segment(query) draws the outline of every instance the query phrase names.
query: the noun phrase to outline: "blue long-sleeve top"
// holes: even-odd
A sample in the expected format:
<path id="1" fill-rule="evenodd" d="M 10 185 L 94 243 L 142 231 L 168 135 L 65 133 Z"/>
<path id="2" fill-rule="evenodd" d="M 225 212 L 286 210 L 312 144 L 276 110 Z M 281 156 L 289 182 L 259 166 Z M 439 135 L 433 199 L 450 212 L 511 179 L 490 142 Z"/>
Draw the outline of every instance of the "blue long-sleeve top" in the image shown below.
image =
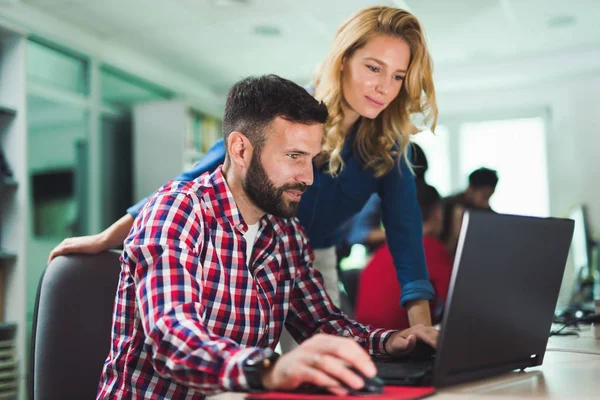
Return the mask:
<path id="1" fill-rule="evenodd" d="M 417 201 L 415 180 L 403 156 L 400 161 L 393 169 L 379 178 L 375 177 L 372 170 L 365 168 L 353 145 L 358 123 L 348 136 L 341 153 L 345 166 L 335 178 L 326 172 L 326 166 L 320 169 L 314 164 L 314 182 L 303 195 L 300 202 L 297 216 L 306 231 L 313 248 L 326 248 L 334 245 L 336 231 L 342 224 L 361 210 L 372 194 L 377 193 L 381 200 L 382 221 L 385 228 L 387 242 L 393 257 L 398 279 L 402 288 L 402 293 L 400 301 L 403 306 L 409 301 L 418 299 L 431 300 L 435 294 L 426 268 L 423 246 L 421 212 Z M 223 140 L 218 140 L 191 170 L 184 172 L 174 180 L 189 181 L 208 171 L 212 172 L 224 162 L 226 152 Z M 126 211 L 135 218 L 148 199 L 144 199 Z"/>

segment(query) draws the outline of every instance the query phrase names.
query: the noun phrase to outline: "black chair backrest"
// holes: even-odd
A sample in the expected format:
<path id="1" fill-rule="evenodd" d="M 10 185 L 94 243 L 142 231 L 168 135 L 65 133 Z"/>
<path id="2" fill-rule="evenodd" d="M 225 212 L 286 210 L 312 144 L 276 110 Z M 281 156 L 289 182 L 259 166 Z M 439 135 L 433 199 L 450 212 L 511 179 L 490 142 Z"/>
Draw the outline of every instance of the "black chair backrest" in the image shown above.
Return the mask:
<path id="1" fill-rule="evenodd" d="M 79 255 L 59 256 L 48 265 L 39 283 L 34 313 L 31 346 L 31 355 L 28 387 L 30 400 L 79 399 L 83 400 L 95 398 L 100 376 L 104 362 L 109 352 L 114 301 L 120 272 L 119 252 L 105 252 L 97 255 Z"/>

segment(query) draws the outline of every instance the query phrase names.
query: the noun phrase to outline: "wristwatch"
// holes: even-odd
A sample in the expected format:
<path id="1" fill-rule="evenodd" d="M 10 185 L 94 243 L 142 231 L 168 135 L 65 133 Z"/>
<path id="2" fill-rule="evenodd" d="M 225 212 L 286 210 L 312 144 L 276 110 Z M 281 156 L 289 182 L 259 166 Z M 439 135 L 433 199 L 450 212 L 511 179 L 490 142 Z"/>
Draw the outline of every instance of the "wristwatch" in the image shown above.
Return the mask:
<path id="1" fill-rule="evenodd" d="M 280 355 L 269 348 L 267 348 L 253 354 L 244 361 L 242 365 L 242 369 L 250 388 L 254 390 L 263 390 L 264 388 L 261 377 L 272 368 Z"/>

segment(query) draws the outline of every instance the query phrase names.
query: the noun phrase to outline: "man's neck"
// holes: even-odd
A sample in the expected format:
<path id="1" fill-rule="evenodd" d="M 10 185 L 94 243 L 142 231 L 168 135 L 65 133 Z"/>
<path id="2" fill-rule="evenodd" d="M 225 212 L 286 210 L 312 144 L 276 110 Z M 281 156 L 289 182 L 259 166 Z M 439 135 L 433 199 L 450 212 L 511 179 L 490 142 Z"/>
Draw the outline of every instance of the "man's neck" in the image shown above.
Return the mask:
<path id="1" fill-rule="evenodd" d="M 246 194 L 241 180 L 233 171 L 230 164 L 226 161 L 222 169 L 225 180 L 234 199 L 236 205 L 243 218 L 244 222 L 248 225 L 252 225 L 258 222 L 265 213 L 257 207 L 254 204 L 250 198 Z"/>

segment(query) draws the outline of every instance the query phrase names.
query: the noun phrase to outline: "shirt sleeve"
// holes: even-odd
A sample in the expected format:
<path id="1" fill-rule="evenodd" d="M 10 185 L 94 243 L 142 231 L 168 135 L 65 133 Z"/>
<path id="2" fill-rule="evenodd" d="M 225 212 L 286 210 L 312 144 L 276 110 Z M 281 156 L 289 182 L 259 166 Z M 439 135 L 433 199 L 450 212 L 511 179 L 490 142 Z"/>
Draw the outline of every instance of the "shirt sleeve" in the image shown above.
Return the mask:
<path id="1" fill-rule="evenodd" d="M 211 147 L 198 163 L 197 163 L 189 170 L 183 172 L 172 180 L 177 181 L 190 181 L 195 179 L 206 172 L 213 172 L 220 165 L 224 163 L 225 157 L 225 147 L 223 139 L 220 139 Z M 127 213 L 131 215 L 134 219 L 137 216 L 150 197 L 150 195 L 127 209 Z"/>
<path id="2" fill-rule="evenodd" d="M 346 337 L 353 339 L 366 350 L 369 354 L 386 355 L 384 344 L 387 337 L 395 331 L 391 330 L 379 329 L 353 321 L 342 311 L 332 303 L 324 288 L 324 283 L 321 273 L 312 267 L 313 253 L 307 244 L 303 249 L 301 261 L 302 265 L 298 266 L 299 271 L 294 283 L 294 287 L 290 296 L 290 308 L 286 320 L 286 327 L 295 340 L 300 343 L 318 333 L 323 333 Z"/>
<path id="3" fill-rule="evenodd" d="M 365 244 L 367 238 L 372 231 L 380 228 L 381 220 L 381 200 L 377 194 L 373 194 L 369 199 L 361 211 L 357 215 L 352 218 L 352 225 L 348 237 L 348 242 L 350 246 L 354 244 Z"/>
<path id="4" fill-rule="evenodd" d="M 257 348 L 242 348 L 236 342 L 212 333 L 205 324 L 202 300 L 203 284 L 198 240 L 201 227 L 201 215 L 194 211 L 191 198 L 183 194 L 155 195 L 135 223 L 133 231 L 124 247 L 124 262 L 133 283 L 136 295 L 136 309 L 145 335 L 144 348 L 149 354 L 153 366 L 157 373 L 180 384 L 194 388 L 205 394 L 211 394 L 222 390 L 231 391 L 249 390 L 249 386 L 242 372 L 242 363 L 249 357 L 265 350 Z"/>
<path id="5" fill-rule="evenodd" d="M 398 279 L 402 289 L 400 301 L 404 307 L 408 301 L 419 299 L 430 300 L 434 298 L 434 291 L 430 282 L 426 266 L 423 245 L 423 233 L 421 214 L 417 199 L 415 180 L 408 166 L 405 157 L 401 157 L 399 163 L 389 172 L 380 179 L 378 187 L 378 192 L 381 198 L 382 210 L 382 219 L 386 232 L 386 237 L 394 262 Z"/>

